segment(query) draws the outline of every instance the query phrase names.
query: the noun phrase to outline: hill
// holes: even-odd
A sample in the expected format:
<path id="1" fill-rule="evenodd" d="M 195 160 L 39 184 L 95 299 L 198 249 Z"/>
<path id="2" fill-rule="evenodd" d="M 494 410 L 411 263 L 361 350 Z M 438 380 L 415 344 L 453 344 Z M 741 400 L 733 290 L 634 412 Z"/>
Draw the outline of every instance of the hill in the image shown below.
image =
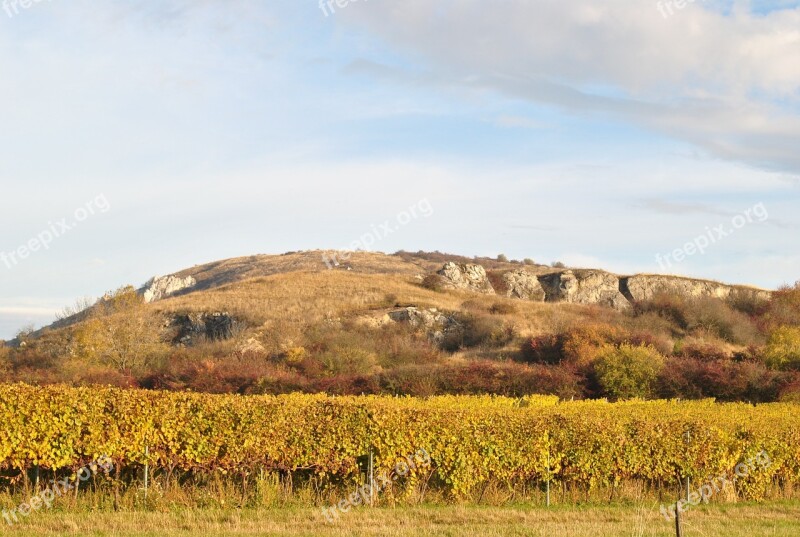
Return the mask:
<path id="1" fill-rule="evenodd" d="M 148 281 L 142 288 L 121 287 L 91 306 L 0 349 L 0 369 L 7 379 L 38 383 L 107 384 L 216 392 L 273 393 L 296 391 L 340 393 L 385 393 L 427 395 L 438 393 L 556 394 L 562 397 L 717 397 L 729 400 L 774 400 L 793 396 L 799 385 L 794 368 L 800 357 L 793 346 L 797 321 L 798 288 L 772 291 L 676 276 L 612 274 L 604 270 L 547 266 L 535 263 L 418 252 L 337 254 L 315 251 L 237 258 L 200 265 Z"/>

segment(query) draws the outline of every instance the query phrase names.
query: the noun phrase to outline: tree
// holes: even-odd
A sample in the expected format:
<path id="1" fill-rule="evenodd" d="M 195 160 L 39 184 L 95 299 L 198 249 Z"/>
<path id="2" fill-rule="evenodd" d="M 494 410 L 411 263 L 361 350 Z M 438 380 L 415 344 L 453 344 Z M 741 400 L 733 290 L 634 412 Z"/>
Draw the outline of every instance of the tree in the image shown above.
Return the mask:
<path id="1" fill-rule="evenodd" d="M 113 367 L 126 374 L 130 374 L 135 370 L 141 370 L 151 365 L 153 361 L 166 347 L 160 338 L 161 328 L 158 316 L 148 308 L 143 299 L 130 285 L 107 294 L 98 303 L 97 307 L 92 310 L 88 319 L 77 327 L 74 336 L 74 355 L 85 360 Z"/>
<path id="2" fill-rule="evenodd" d="M 615 399 L 622 399 L 639 397 L 644 398 L 652 395 L 655 383 L 663 367 L 664 360 L 661 354 L 653 347 L 644 345 L 638 346 L 623 344 L 618 347 L 608 346 L 601 352 L 595 363 L 595 372 L 598 381 L 605 394 Z"/>

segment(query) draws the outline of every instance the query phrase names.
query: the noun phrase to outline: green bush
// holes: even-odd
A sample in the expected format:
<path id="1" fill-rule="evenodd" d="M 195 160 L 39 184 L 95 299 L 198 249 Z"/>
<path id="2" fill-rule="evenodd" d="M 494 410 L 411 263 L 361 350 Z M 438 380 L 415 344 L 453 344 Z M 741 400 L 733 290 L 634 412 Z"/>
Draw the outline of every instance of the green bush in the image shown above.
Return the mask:
<path id="1" fill-rule="evenodd" d="M 594 364 L 594 370 L 599 384 L 603 392 L 612 399 L 645 398 L 653 394 L 655 384 L 663 367 L 664 359 L 652 346 L 634 346 L 627 344 L 623 344 L 618 347 L 606 347 L 600 354 Z"/>

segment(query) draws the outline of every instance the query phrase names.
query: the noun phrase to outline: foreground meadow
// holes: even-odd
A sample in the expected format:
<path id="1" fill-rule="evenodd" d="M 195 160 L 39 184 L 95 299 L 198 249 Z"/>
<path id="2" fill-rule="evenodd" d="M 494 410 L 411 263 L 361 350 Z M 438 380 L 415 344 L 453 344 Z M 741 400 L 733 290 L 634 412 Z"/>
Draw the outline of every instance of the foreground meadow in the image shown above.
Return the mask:
<path id="1" fill-rule="evenodd" d="M 203 535 L 209 537 L 234 536 L 377 536 L 458 536 L 607 537 L 617 536 L 664 537 L 675 535 L 673 526 L 660 516 L 655 505 L 631 505 L 605 506 L 562 506 L 551 508 L 516 506 L 512 507 L 450 506 L 363 509 L 352 511 L 335 524 L 325 523 L 318 509 L 296 508 L 265 510 L 178 510 L 166 512 L 81 512 L 43 512 L 14 527 L 4 527 L 4 534 L 15 536 L 83 535 L 125 537 L 166 537 L 190 535 Z M 686 514 L 684 536 L 769 537 L 793 537 L 800 534 L 800 502 L 700 506 Z"/>

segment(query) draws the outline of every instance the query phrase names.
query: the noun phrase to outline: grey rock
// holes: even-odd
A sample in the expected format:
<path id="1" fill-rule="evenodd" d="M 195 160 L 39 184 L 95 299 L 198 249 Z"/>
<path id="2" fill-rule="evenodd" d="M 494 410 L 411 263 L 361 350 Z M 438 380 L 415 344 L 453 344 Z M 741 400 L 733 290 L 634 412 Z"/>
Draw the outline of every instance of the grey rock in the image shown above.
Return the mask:
<path id="1" fill-rule="evenodd" d="M 160 277 L 155 277 L 145 284 L 144 288 L 140 290 L 145 302 L 149 303 L 166 298 L 180 291 L 194 287 L 197 282 L 191 275 L 183 278 L 171 275 Z"/>
<path id="2" fill-rule="evenodd" d="M 495 294 L 495 291 L 489 281 L 484 267 L 476 264 L 458 264 L 451 262 L 447 262 L 437 273 L 442 279 L 442 283 L 443 287 L 448 289 L 467 290 L 487 294 Z"/>

